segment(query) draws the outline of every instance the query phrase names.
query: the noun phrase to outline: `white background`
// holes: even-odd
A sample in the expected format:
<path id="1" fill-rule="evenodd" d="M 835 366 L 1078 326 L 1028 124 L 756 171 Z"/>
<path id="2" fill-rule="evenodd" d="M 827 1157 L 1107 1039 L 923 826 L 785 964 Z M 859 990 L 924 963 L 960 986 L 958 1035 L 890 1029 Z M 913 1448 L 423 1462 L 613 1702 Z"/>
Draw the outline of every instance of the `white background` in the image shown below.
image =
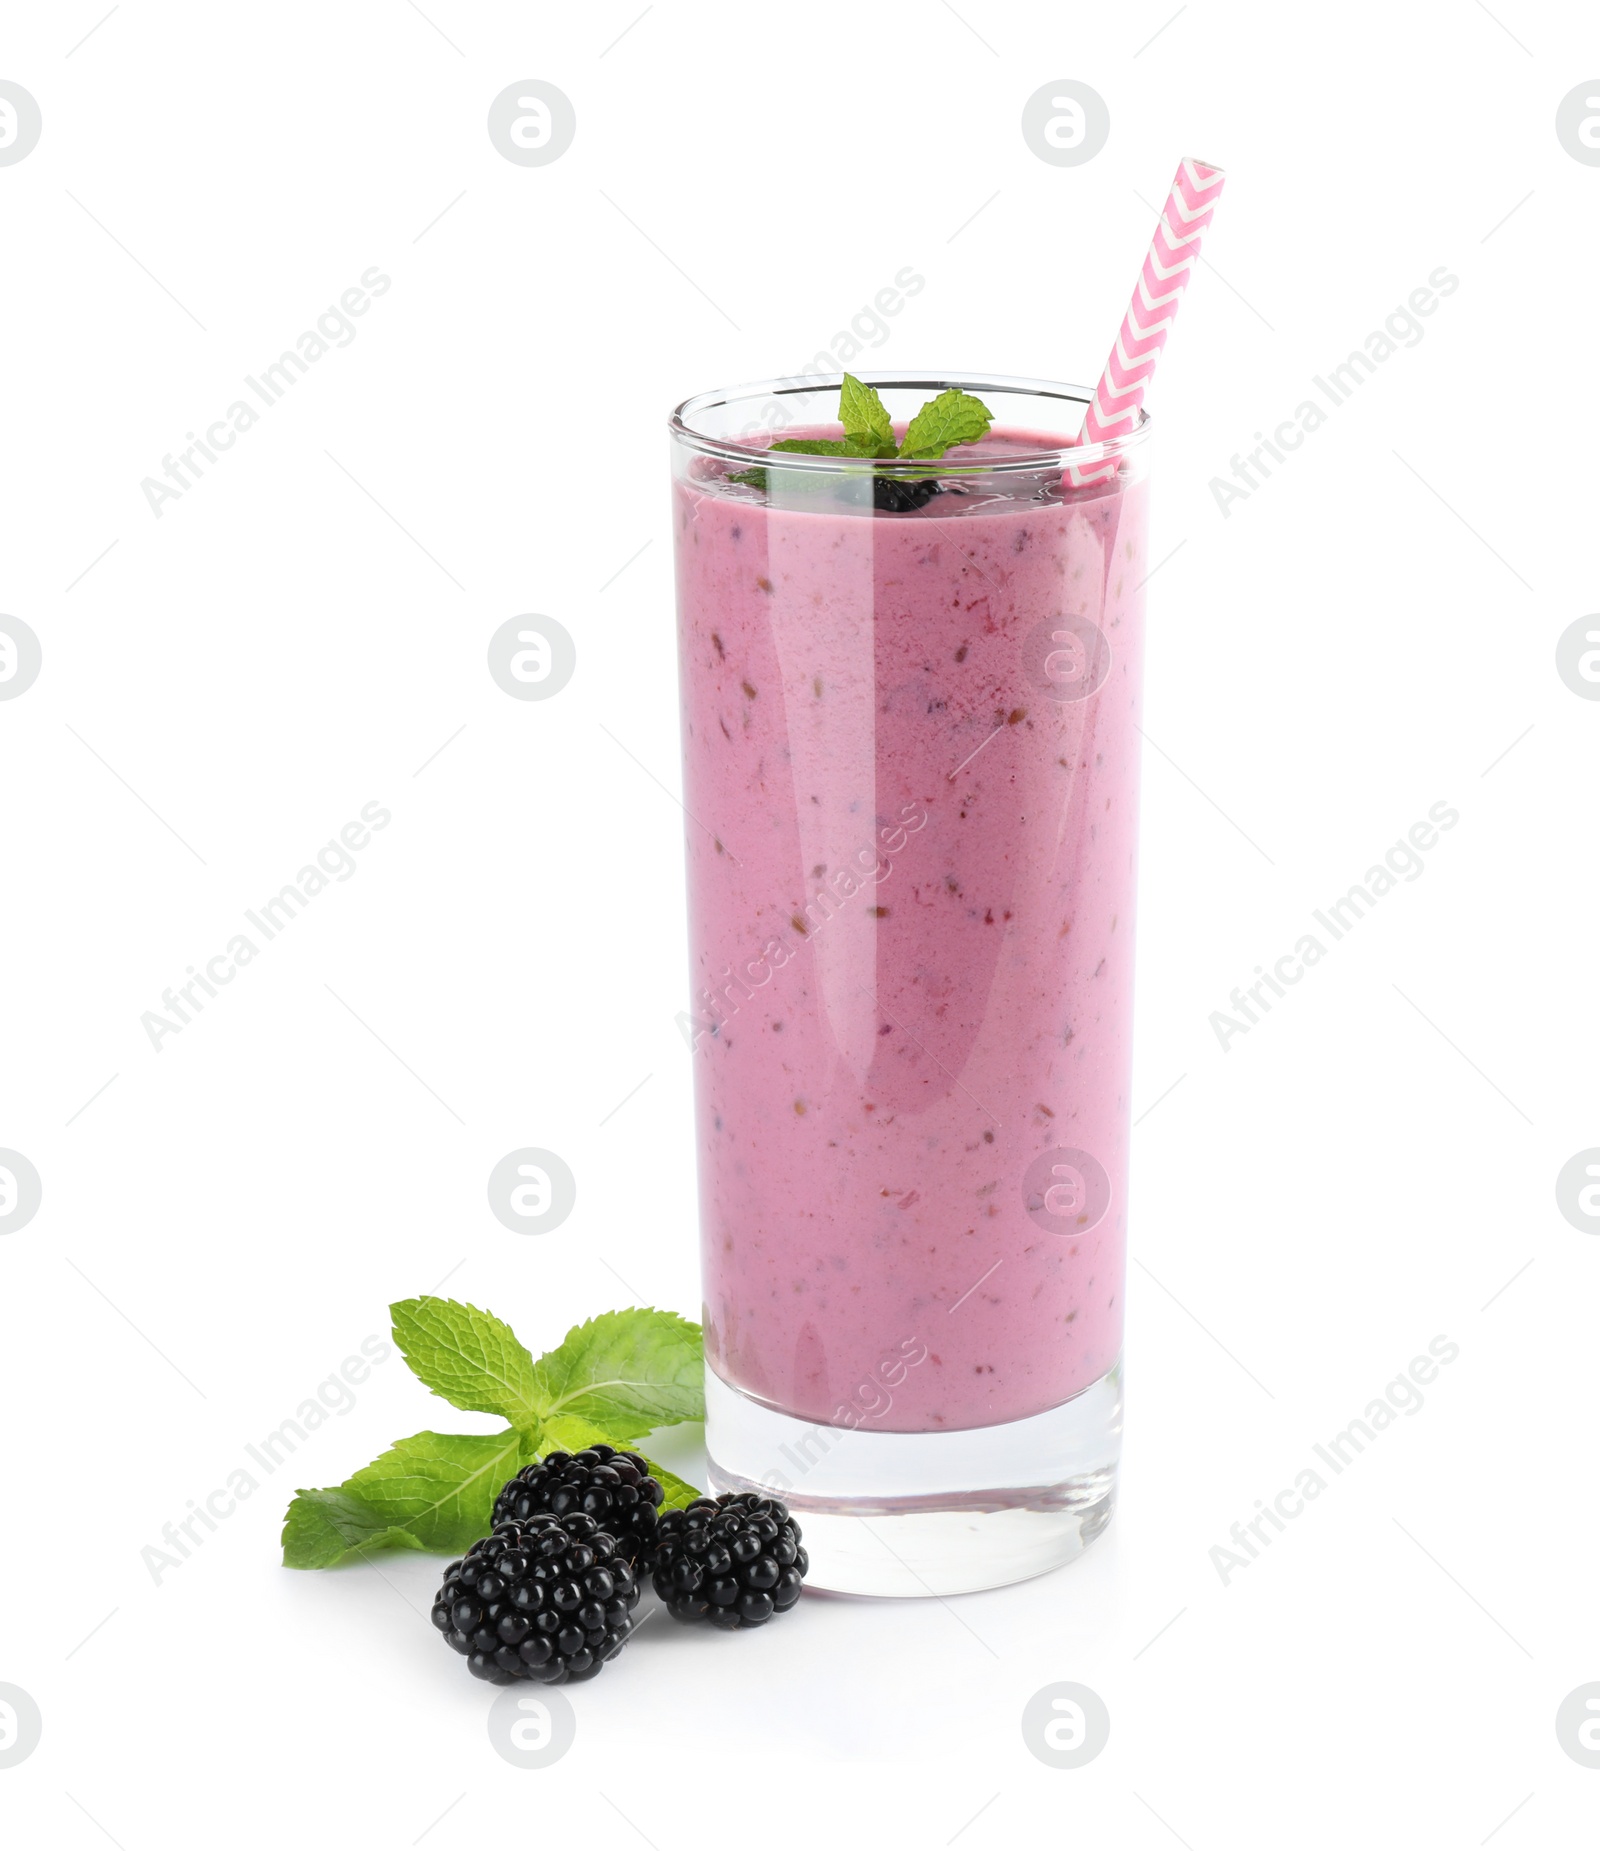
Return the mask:
<path id="1" fill-rule="evenodd" d="M 1600 35 L 1576 5 L 1129 5 L 549 5 L 549 0 L 123 5 L 13 8 L 0 70 L 42 106 L 39 147 L 3 169 L 5 608 L 41 637 L 43 674 L 0 712 L 0 1140 L 38 1165 L 44 1207 L 0 1245 L 0 1676 L 39 1703 L 43 1745 L 0 1777 L 0 1829 L 14 1845 L 527 1843 L 550 1817 L 602 1846 L 833 1837 L 984 1848 L 1045 1830 L 1121 1846 L 1574 1844 L 1593 1830 L 1600 1778 L 1560 1750 L 1556 1706 L 1600 1671 L 1593 1565 L 1594 1241 L 1557 1212 L 1557 1170 L 1596 1143 L 1593 788 L 1600 711 L 1557 678 L 1555 639 L 1594 606 L 1596 169 L 1562 150 L 1556 105 L 1600 68 Z M 691 390 L 799 369 L 907 264 L 927 282 L 860 363 L 1094 379 L 1181 153 L 1225 165 L 1228 188 L 1157 384 L 1136 1106 L 1127 1450 L 1120 1514 L 1082 1563 L 1036 1584 L 941 1604 L 815 1601 L 756 1635 L 701 1637 L 656 1623 L 575 1702 L 576 1746 L 544 1773 L 507 1767 L 485 1736 L 489 1701 L 426 1621 L 439 1563 L 417 1556 L 320 1576 L 277 1566 L 281 1509 L 295 1485 L 334 1483 L 403 1433 L 476 1424 L 431 1399 L 396 1358 L 158 1587 L 139 1552 L 220 1484 L 408 1294 L 445 1289 L 506 1316 L 537 1352 L 586 1314 L 635 1299 L 697 1311 L 681 854 L 664 413 Z M 157 1055 L 139 1020 L 371 799 L 394 817 L 338 883 Z M 1273 1013 L 1223 1053 L 1207 1019 L 1440 800 L 1461 822 Z M 374 264 L 393 288 L 204 479 L 155 518 L 139 485 Z M 1461 287 L 1279 473 L 1224 518 L 1208 486 L 1441 264 Z M 1223 1582 L 1209 1556 L 1441 1332 L 1460 1359 L 1250 1566 Z M 489 1168 L 520 1144 L 559 1151 L 578 1177 L 577 1212 L 547 1237 L 508 1234 L 486 1207 Z M 529 610 L 556 616 L 577 638 L 577 676 L 548 703 L 510 700 L 485 670 L 490 633 Z M 1018 1726 L 1026 1699 L 1060 1679 L 1091 1685 L 1111 1711 L 1109 1748 L 1081 1771 L 1041 1766 Z M 490 99 L 530 76 L 561 86 L 578 112 L 571 151 L 540 169 L 507 163 L 485 133 Z M 1086 166 L 1047 166 L 1022 141 L 1023 102 L 1062 76 L 1094 85 L 1111 109 L 1111 140 Z"/>

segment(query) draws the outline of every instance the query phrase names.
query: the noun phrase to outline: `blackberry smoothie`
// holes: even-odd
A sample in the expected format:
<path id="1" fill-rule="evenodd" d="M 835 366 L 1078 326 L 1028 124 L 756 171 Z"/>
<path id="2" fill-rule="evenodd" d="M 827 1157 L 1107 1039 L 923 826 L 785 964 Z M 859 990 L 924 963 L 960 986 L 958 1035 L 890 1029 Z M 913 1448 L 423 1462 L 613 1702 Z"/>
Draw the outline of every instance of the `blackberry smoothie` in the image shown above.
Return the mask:
<path id="1" fill-rule="evenodd" d="M 848 1435 L 837 1459 L 860 1461 L 864 1436 L 944 1436 L 1033 1422 L 1116 1377 L 1122 1325 L 1146 490 L 1135 444 L 1098 486 L 1063 482 L 1063 432 L 1035 422 L 1044 410 L 1076 430 L 1075 408 L 1027 400 L 1028 425 L 998 421 L 985 437 L 885 482 L 855 464 L 749 465 L 736 443 L 681 444 L 674 480 L 694 1051 L 708 1395 L 733 1395 L 815 1436 L 801 1460 L 753 1474 L 803 1509 L 829 1473 L 811 1467 Z M 931 1480 L 877 1487 L 866 1502 L 878 1513 L 967 1488 Z"/>

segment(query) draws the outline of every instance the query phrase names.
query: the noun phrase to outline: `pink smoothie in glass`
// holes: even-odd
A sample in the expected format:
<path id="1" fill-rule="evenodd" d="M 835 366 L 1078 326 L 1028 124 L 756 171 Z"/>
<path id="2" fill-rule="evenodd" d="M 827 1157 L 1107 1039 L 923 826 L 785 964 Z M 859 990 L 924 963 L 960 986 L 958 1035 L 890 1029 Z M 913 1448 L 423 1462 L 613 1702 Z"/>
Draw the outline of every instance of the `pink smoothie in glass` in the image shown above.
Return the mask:
<path id="1" fill-rule="evenodd" d="M 989 1426 L 1053 1409 L 1113 1369 L 1121 1348 L 1146 504 L 1142 479 L 1063 490 L 1059 473 L 945 479 L 943 470 L 1064 441 L 1001 430 L 928 468 L 951 488 L 906 513 L 736 485 L 716 463 L 675 485 L 706 1358 L 721 1379 L 762 1403 L 810 1421 L 912 1433 Z M 1088 619 L 1109 646 L 1109 670 L 1088 698 L 1064 699 L 1041 664 L 1065 618 Z M 1110 1199 L 1077 1214 L 1076 1178 L 1040 1213 L 1039 1162 L 1055 1151 L 1087 1152 L 1102 1168 Z"/>

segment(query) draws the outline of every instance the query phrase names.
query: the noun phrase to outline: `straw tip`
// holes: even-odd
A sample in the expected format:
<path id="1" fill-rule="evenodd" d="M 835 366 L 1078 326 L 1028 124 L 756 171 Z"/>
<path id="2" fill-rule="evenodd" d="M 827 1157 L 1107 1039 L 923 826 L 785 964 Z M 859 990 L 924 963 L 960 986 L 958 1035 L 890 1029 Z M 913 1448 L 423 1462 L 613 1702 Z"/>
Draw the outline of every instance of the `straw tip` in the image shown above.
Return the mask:
<path id="1" fill-rule="evenodd" d="M 1207 177 L 1226 178 L 1226 170 L 1216 163 L 1204 160 L 1200 157 L 1187 156 L 1180 165 L 1191 169 L 1199 175 Z"/>

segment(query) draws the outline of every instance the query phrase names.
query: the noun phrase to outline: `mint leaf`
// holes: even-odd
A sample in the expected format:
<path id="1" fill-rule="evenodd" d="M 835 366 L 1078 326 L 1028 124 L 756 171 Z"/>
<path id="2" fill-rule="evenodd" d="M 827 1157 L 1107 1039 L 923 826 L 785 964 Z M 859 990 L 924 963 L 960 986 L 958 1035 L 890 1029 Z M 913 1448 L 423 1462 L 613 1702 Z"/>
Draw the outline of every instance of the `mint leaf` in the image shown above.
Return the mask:
<path id="1" fill-rule="evenodd" d="M 870 458 L 883 454 L 893 455 L 892 439 L 887 451 L 880 450 L 875 439 L 868 438 L 862 443 L 852 436 L 841 439 L 786 439 L 770 445 L 768 453 L 780 453 Z M 785 490 L 792 492 L 830 493 L 832 479 L 826 473 L 793 471 L 785 479 Z M 766 492 L 771 471 L 763 466 L 732 473 L 726 479 Z"/>
<path id="2" fill-rule="evenodd" d="M 851 434 L 842 439 L 786 439 L 769 446 L 769 452 L 868 458 L 895 455 L 891 436 L 886 450 L 875 437 Z"/>
<path id="3" fill-rule="evenodd" d="M 702 1345 L 700 1327 L 672 1313 L 645 1307 L 606 1313 L 573 1329 L 558 1347 L 539 1360 L 534 1370 L 539 1417 L 547 1424 L 563 1414 L 594 1423 L 612 1444 L 621 1444 L 662 1426 L 704 1418 Z"/>
<path id="4" fill-rule="evenodd" d="M 488 1533 L 494 1500 L 507 1481 L 533 1455 L 534 1447 L 527 1434 L 510 1429 L 491 1435 L 447 1435 L 426 1431 L 397 1442 L 390 1450 L 352 1476 L 341 1489 L 353 1493 L 390 1524 L 404 1528 L 422 1548 L 452 1552 Z"/>
<path id="5" fill-rule="evenodd" d="M 838 415 L 848 440 L 856 444 L 861 455 L 895 456 L 895 442 L 891 418 L 877 391 L 846 372 L 843 376 Z"/>
<path id="6" fill-rule="evenodd" d="M 529 1435 L 510 1429 L 495 1435 L 448 1435 L 425 1431 L 402 1440 L 339 1487 L 298 1492 L 286 1516 L 283 1537 L 285 1566 L 300 1568 L 328 1567 L 367 1550 L 396 1547 L 447 1553 L 462 1551 L 489 1531 L 494 1500 L 508 1479 L 535 1454 Z"/>
<path id="7" fill-rule="evenodd" d="M 842 456 L 863 454 L 858 449 L 852 449 L 848 440 L 824 439 L 784 439 L 769 446 L 769 453 L 782 453 Z"/>
<path id="8" fill-rule="evenodd" d="M 353 1493 L 390 1524 L 404 1528 L 420 1547 L 447 1552 L 462 1548 L 488 1532 L 494 1500 L 507 1481 L 534 1453 L 528 1435 L 510 1429 L 493 1435 L 445 1435 L 426 1431 L 401 1441 L 367 1467 L 360 1469 L 341 1489 Z"/>
<path id="9" fill-rule="evenodd" d="M 318 1569 L 337 1565 L 355 1554 L 385 1549 L 419 1549 L 422 1545 L 402 1527 L 392 1525 L 359 1498 L 338 1488 L 303 1490 L 297 1493 L 286 1514 L 282 1535 L 284 1565 L 291 1568 Z"/>
<path id="10" fill-rule="evenodd" d="M 503 1320 L 469 1305 L 434 1297 L 420 1297 L 391 1305 L 394 1340 L 414 1373 L 435 1393 L 458 1408 L 494 1413 L 518 1427 L 531 1428 L 539 1417 L 534 1359 Z"/>
<path id="11" fill-rule="evenodd" d="M 845 440 L 801 439 L 786 439 L 769 446 L 769 452 L 785 452 L 793 454 L 828 455 L 840 456 L 857 454 Z M 749 486 L 765 492 L 768 486 L 769 471 L 762 466 L 731 473 L 726 480 Z M 800 481 L 802 486 L 811 486 L 802 475 Z M 819 486 L 826 486 L 825 477 Z"/>
<path id="12" fill-rule="evenodd" d="M 993 422 L 992 415 L 982 401 L 954 387 L 940 394 L 921 409 L 912 420 L 899 449 L 902 458 L 939 458 L 952 445 L 977 441 L 987 434 Z"/>

